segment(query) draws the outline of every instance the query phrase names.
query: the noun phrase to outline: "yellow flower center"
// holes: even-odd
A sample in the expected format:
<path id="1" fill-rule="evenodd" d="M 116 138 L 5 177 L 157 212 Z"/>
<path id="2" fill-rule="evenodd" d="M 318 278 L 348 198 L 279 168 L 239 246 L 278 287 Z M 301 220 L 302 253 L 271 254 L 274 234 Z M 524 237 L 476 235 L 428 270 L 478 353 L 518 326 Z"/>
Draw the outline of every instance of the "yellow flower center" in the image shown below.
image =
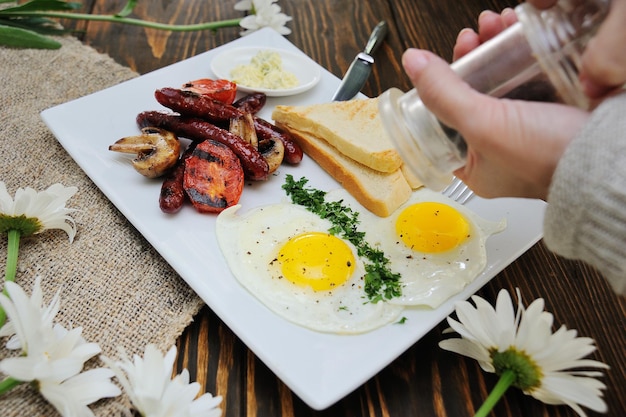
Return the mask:
<path id="1" fill-rule="evenodd" d="M 502 352 L 492 349 L 490 355 L 497 375 L 501 375 L 507 370 L 512 372 L 516 376 L 512 384 L 513 385 L 525 391 L 530 391 L 540 386 L 543 378 L 543 373 L 541 369 L 529 355 L 522 351 L 517 350 L 515 347 L 511 347 L 507 350 Z"/>
<path id="2" fill-rule="evenodd" d="M 29 236 L 42 230 L 43 225 L 38 218 L 31 217 L 27 217 L 23 214 L 18 216 L 11 216 L 0 212 L 0 233 L 5 234 L 12 230 L 18 230 L 22 236 Z"/>

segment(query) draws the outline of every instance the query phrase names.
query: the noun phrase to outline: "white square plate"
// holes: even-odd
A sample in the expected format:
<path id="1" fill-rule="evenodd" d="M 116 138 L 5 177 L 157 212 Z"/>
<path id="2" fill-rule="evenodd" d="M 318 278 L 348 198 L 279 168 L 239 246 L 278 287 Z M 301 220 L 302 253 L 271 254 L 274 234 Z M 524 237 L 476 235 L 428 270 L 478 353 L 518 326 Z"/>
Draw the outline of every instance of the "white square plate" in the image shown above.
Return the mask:
<path id="1" fill-rule="evenodd" d="M 462 292 L 436 309 L 415 309 L 404 312 L 408 320 L 402 325 L 388 325 L 367 334 L 349 336 L 317 333 L 297 326 L 273 314 L 241 286 L 231 274 L 217 244 L 215 233 L 215 216 L 196 213 L 191 206 L 174 215 L 161 213 L 158 203 L 161 181 L 147 179 L 136 173 L 126 157 L 108 150 L 108 146 L 120 138 L 137 134 L 136 115 L 142 111 L 164 109 L 154 99 L 154 90 L 164 87 L 178 87 L 191 80 L 214 77 L 210 70 L 211 58 L 226 50 L 238 47 L 281 48 L 305 56 L 299 49 L 273 30 L 265 29 L 194 57 L 90 95 L 43 111 L 42 118 L 70 155 L 101 190 L 206 303 L 267 366 L 308 405 L 315 409 L 327 408 L 364 383 L 416 342 L 452 312 L 455 301 L 466 299 L 540 239 L 542 234 L 544 202 L 516 199 L 485 200 L 475 197 L 467 205 L 482 217 L 492 220 L 507 219 L 508 229 L 488 240 L 488 266 L 481 275 Z M 280 201 L 286 197 L 282 187 L 286 173 L 310 179 L 308 185 L 323 190 L 337 189 L 338 184 L 307 156 L 298 166 L 284 166 L 267 182 L 246 185 L 240 202 L 246 208 Z M 323 68 L 320 82 L 308 92 L 288 97 L 269 98 L 260 116 L 269 121 L 273 107 L 278 104 L 290 105 L 329 102 L 340 81 Z"/>

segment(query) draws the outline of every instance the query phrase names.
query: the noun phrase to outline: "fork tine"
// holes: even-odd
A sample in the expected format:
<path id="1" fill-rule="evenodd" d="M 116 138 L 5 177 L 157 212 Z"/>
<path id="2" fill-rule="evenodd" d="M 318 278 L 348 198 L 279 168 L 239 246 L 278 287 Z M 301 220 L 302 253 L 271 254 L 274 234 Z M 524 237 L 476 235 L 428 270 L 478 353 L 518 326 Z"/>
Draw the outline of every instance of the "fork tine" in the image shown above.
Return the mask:
<path id="1" fill-rule="evenodd" d="M 450 184 L 442 191 L 442 194 L 449 196 L 453 195 L 458 189 L 464 185 L 461 180 L 457 179 L 459 178 L 454 177 Z"/>
<path id="2" fill-rule="evenodd" d="M 442 192 L 442 194 L 448 197 L 461 204 L 464 204 L 471 199 L 475 195 L 470 188 L 466 185 L 459 179 L 455 177 L 452 181 Z"/>
<path id="3" fill-rule="evenodd" d="M 464 190 L 457 196 L 456 201 L 463 205 L 464 204 L 470 200 L 474 195 L 473 191 L 468 187 L 469 186 L 464 185 Z"/>

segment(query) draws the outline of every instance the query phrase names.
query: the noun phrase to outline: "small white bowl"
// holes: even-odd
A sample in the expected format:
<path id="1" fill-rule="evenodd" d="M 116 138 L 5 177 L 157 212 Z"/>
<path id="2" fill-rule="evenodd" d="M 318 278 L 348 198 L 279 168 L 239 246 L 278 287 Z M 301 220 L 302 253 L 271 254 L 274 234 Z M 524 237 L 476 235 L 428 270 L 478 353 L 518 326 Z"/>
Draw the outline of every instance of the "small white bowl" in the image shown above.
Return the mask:
<path id="1" fill-rule="evenodd" d="M 281 57 L 283 70 L 294 74 L 298 78 L 299 83 L 296 87 L 285 89 L 272 89 L 246 86 L 241 84 L 237 84 L 238 90 L 244 92 L 261 92 L 271 97 L 288 96 L 298 94 L 307 91 L 316 85 L 321 80 L 321 74 L 320 67 L 304 54 L 296 53 L 281 49 L 262 47 L 242 47 L 240 48 L 228 49 L 213 58 L 210 65 L 212 71 L 218 78 L 231 80 L 231 72 L 234 67 L 241 65 L 248 65 L 253 57 L 260 51 L 271 51 L 279 53 Z"/>

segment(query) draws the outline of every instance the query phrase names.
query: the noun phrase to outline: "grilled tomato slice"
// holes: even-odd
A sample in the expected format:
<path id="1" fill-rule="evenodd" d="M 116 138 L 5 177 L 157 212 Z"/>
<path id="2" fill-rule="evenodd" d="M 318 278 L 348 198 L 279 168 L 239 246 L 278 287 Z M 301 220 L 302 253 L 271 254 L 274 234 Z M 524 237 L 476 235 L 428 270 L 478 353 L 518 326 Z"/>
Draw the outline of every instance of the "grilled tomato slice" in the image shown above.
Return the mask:
<path id="1" fill-rule="evenodd" d="M 185 168 L 183 182 L 184 189 L 192 204 L 197 211 L 204 213 L 218 213 L 238 202 L 242 193 L 244 184 L 244 173 L 239 158 L 226 146 L 212 140 L 205 140 L 197 145 L 191 154 L 185 161 Z"/>
<path id="2" fill-rule="evenodd" d="M 228 104 L 232 104 L 235 99 L 237 91 L 237 85 L 233 82 L 223 79 L 217 79 L 217 80 L 205 78 L 192 81 L 186 83 L 182 86 L 182 90 L 191 91 L 201 95 L 207 96 L 224 103 Z"/>

